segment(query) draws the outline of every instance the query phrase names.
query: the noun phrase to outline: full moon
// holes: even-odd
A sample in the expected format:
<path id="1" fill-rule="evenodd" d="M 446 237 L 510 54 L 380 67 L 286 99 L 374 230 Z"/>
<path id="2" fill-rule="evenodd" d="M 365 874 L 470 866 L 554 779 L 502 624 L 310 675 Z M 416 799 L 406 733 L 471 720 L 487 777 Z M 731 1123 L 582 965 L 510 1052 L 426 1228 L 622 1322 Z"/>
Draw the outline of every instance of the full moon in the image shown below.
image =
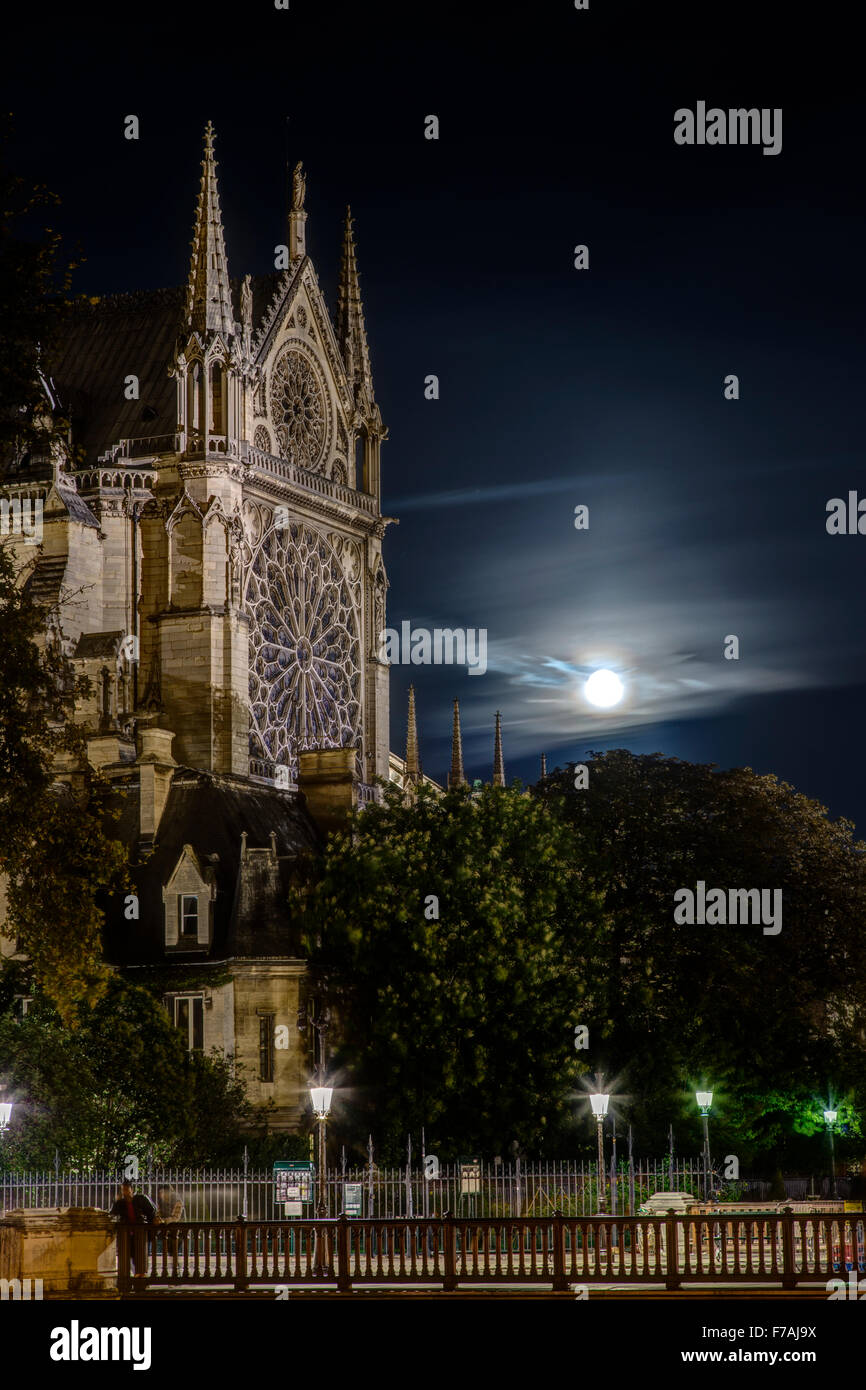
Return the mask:
<path id="1" fill-rule="evenodd" d="M 594 671 L 584 684 L 584 693 L 588 701 L 593 705 L 600 708 L 609 708 L 619 703 L 624 693 L 624 687 L 618 676 L 607 668 Z"/>

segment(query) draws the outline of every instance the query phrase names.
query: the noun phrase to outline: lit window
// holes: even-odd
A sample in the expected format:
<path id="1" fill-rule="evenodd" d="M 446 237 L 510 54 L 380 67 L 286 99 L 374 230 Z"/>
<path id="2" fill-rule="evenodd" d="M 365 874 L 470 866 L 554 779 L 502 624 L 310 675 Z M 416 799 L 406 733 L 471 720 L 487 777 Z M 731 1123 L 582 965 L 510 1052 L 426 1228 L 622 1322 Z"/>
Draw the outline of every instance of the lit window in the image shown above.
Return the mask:
<path id="1" fill-rule="evenodd" d="M 203 1012 L 204 1002 L 202 996 L 175 996 L 170 1001 L 170 1011 L 175 1027 L 182 1033 L 189 1051 L 203 1049 Z"/>
<path id="2" fill-rule="evenodd" d="M 180 937 L 198 939 L 198 897 L 194 895 L 180 895 Z"/>

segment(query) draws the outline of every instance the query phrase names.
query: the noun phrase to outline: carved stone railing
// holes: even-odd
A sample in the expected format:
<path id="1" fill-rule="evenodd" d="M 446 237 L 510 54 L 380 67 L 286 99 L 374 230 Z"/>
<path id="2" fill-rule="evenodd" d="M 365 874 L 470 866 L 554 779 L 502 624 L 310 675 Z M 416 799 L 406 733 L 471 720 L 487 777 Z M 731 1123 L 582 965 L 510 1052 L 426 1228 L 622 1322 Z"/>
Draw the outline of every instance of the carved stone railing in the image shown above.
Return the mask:
<path id="1" fill-rule="evenodd" d="M 297 791 L 297 784 L 288 767 L 278 765 L 266 760 L 250 758 L 249 763 L 249 775 L 252 779 L 264 782 L 280 790 Z"/>
<path id="2" fill-rule="evenodd" d="M 103 466 L 75 470 L 74 475 L 78 491 L 82 493 L 99 489 L 119 489 L 127 491 L 135 489 L 152 489 L 157 485 L 158 477 L 157 471 L 139 467 Z M 105 456 L 101 456 L 100 463 L 105 462 Z"/>
<path id="3" fill-rule="evenodd" d="M 296 464 L 269 454 L 250 445 L 243 455 L 252 471 L 279 478 L 296 486 L 332 500 L 341 502 L 372 515 L 377 515 L 376 500 L 370 495 L 328 479 L 323 475 L 306 470 Z"/>
<path id="4" fill-rule="evenodd" d="M 160 454 L 177 452 L 180 448 L 180 435 L 176 433 L 137 438 L 125 438 L 114 443 L 106 453 L 99 456 L 98 462 L 110 463 L 119 458 L 133 458 L 152 457 Z"/>

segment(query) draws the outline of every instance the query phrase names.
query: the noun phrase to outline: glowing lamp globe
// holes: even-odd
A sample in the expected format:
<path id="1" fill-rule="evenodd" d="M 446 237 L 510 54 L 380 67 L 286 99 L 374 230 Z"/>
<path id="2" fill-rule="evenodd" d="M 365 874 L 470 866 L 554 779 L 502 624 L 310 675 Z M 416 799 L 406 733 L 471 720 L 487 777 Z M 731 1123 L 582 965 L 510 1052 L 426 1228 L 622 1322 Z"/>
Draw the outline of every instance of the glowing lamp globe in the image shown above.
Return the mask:
<path id="1" fill-rule="evenodd" d="M 310 1092 L 313 1111 L 319 1117 L 326 1118 L 330 1111 L 333 1088 L 323 1087 L 311 1087 Z"/>

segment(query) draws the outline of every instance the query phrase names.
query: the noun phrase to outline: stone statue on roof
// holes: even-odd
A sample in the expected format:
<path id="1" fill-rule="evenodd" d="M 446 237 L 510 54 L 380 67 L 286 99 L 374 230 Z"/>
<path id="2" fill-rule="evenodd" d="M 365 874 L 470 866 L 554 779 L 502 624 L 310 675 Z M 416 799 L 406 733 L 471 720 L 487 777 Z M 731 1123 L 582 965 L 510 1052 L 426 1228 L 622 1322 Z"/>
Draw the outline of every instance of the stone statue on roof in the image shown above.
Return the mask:
<path id="1" fill-rule="evenodd" d="M 245 330 L 251 330 L 252 324 L 252 304 L 251 275 L 247 274 L 243 278 L 240 297 L 241 319 L 242 325 Z"/>
<path id="2" fill-rule="evenodd" d="M 298 162 L 294 169 L 292 182 L 293 192 L 292 211 L 299 211 L 303 209 L 305 195 L 306 181 L 302 171 L 302 162 Z"/>

